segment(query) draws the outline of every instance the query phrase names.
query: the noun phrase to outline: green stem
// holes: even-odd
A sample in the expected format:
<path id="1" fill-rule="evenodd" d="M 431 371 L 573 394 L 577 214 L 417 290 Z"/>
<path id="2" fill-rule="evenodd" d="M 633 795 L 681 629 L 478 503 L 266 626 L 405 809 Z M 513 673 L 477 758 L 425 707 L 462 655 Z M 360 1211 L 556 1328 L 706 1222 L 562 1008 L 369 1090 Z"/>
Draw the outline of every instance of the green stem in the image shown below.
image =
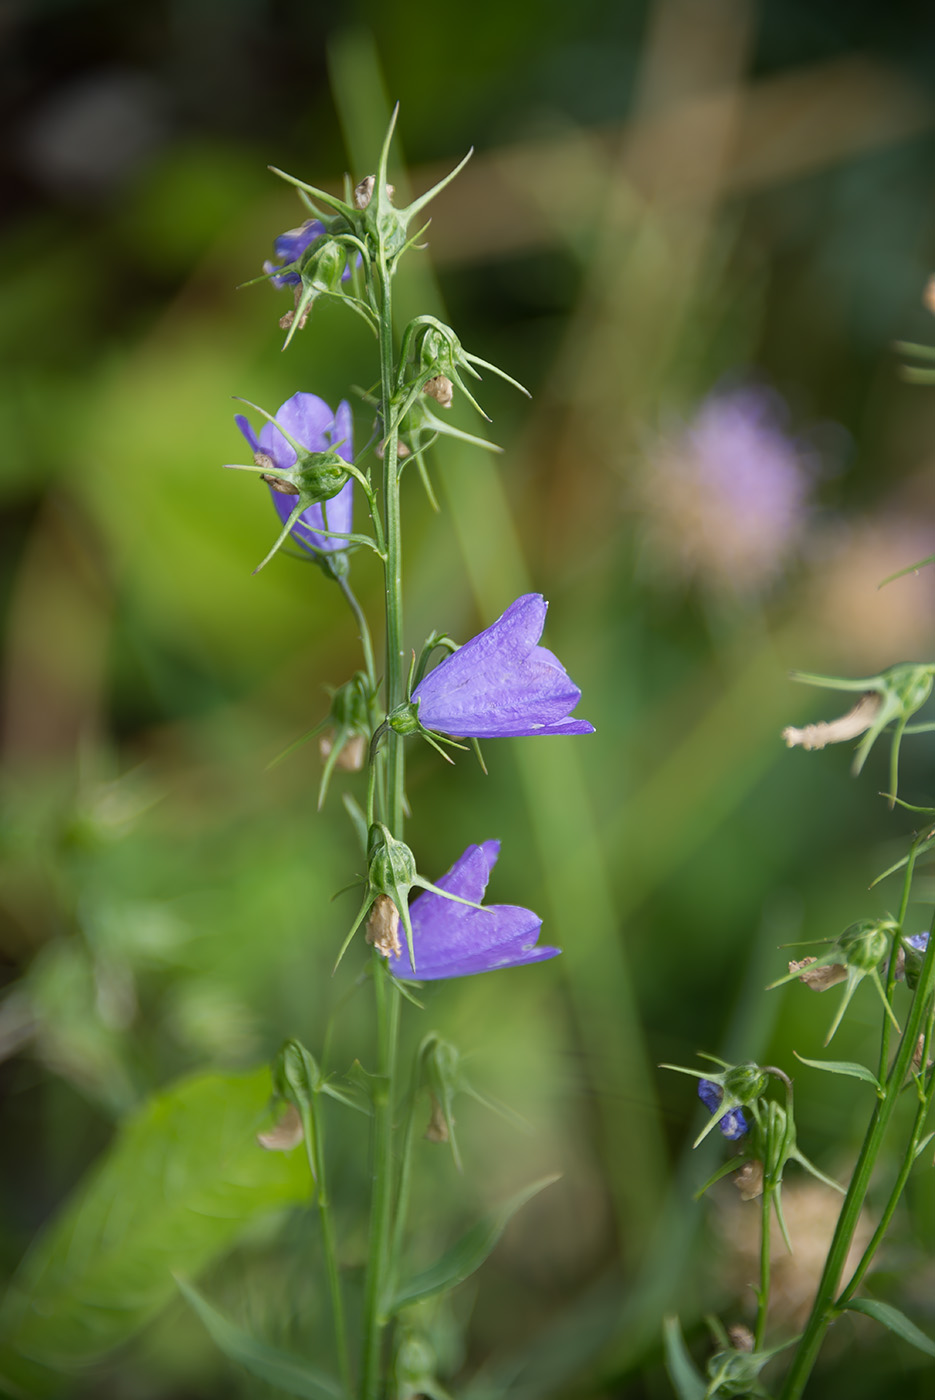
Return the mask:
<path id="1" fill-rule="evenodd" d="M 392 1210 L 393 1181 L 392 1160 L 393 1097 L 399 1005 L 399 993 L 381 955 L 374 949 L 373 968 L 379 1047 L 378 1079 L 374 1089 L 374 1120 L 372 1162 L 372 1194 L 369 1245 L 364 1304 L 361 1400 L 375 1400 L 380 1390 L 384 1291 L 386 1279 Z"/>
<path id="2" fill-rule="evenodd" d="M 761 1200 L 760 1276 L 757 1297 L 758 1304 L 755 1329 L 754 1350 L 759 1352 L 763 1348 L 765 1337 L 769 1304 L 771 1273 L 771 1238 L 770 1233 L 772 1198 L 772 1189 L 764 1184 Z"/>
<path id="3" fill-rule="evenodd" d="M 357 623 L 363 654 L 366 673 L 372 692 L 376 687 L 376 671 L 371 634 L 367 620 L 362 608 L 346 578 L 338 576 L 336 580 L 341 591 L 349 605 Z"/>
<path id="4" fill-rule="evenodd" d="M 897 958 L 900 946 L 900 940 L 909 904 L 912 883 L 917 854 L 917 845 L 913 843 L 907 862 L 897 922 L 898 928 L 894 935 L 888 966 L 885 991 L 887 1002 L 892 1006 L 892 997 L 896 979 Z M 883 1083 L 889 1058 L 891 1026 L 888 1016 L 884 1015 L 882 1024 L 880 1057 L 877 1077 Z"/>
<path id="5" fill-rule="evenodd" d="M 381 410 L 384 433 L 383 486 L 386 559 L 385 574 L 386 624 L 386 708 L 389 714 L 405 699 L 405 668 L 404 663 L 400 509 L 398 467 L 398 425 L 391 428 L 393 381 L 392 315 L 390 277 L 382 256 L 379 264 L 382 298 L 382 310 L 380 334 L 381 382 Z M 388 828 L 396 839 L 402 839 L 404 818 L 404 762 L 403 737 L 391 730 L 387 737 L 388 786 L 388 810 L 385 817 Z"/>
<path id="6" fill-rule="evenodd" d="M 307 1109 L 302 1114 L 305 1146 L 310 1170 L 317 1187 L 317 1197 L 322 1236 L 322 1244 L 332 1308 L 339 1372 L 342 1384 L 349 1396 L 351 1392 L 351 1375 L 343 1301 L 337 1258 L 337 1250 L 326 1180 L 325 1158 L 320 1114 L 321 1110 L 320 1099 L 316 1099 L 315 1113 Z"/>
<path id="7" fill-rule="evenodd" d="M 930 938 L 915 994 L 898 1051 L 886 1083 L 884 1098 L 877 1101 L 838 1220 L 810 1316 L 780 1395 L 780 1400 L 799 1400 L 817 1359 L 826 1331 L 839 1312 L 835 1297 L 839 1281 L 860 1215 L 880 1149 L 911 1064 L 913 1054 L 935 982 L 935 938 Z"/>
<path id="8" fill-rule="evenodd" d="M 361 1400 L 376 1400 L 380 1387 L 385 1291 L 388 1278 L 393 1206 L 393 1121 L 400 994 L 381 956 L 374 950 L 373 968 L 379 1049 L 378 1078 L 374 1095 L 371 1218 L 364 1304 L 361 1379 Z M 390 428 L 394 366 L 390 275 L 382 247 L 377 267 L 380 284 L 380 326 L 381 412 L 384 437 L 383 484 L 385 541 L 386 659 L 386 708 L 388 713 L 405 699 L 400 509 L 398 463 L 398 427 Z M 403 738 L 391 730 L 386 738 L 386 795 L 383 807 L 384 821 L 395 839 L 403 839 L 405 778 Z"/>
<path id="9" fill-rule="evenodd" d="M 841 1307 L 853 1296 L 863 1279 L 889 1226 L 916 1159 L 916 1151 L 923 1135 L 926 1120 L 931 1107 L 935 1081 L 935 1077 L 929 1081 L 928 1089 L 921 1094 L 904 1160 L 876 1229 L 849 1281 L 837 1300 L 836 1306 Z M 923 1042 L 921 1074 L 924 1082 L 935 1013 L 935 1005 L 932 1006 Z"/>

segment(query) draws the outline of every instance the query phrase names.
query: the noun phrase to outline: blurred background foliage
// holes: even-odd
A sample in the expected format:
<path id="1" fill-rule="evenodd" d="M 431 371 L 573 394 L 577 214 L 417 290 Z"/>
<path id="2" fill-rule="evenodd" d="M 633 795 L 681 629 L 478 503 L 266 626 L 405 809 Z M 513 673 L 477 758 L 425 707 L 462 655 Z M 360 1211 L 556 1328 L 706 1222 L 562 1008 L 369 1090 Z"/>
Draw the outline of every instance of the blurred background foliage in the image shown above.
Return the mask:
<path id="1" fill-rule="evenodd" d="M 549 966 L 435 986 L 410 1038 L 433 1026 L 468 1054 L 472 1083 L 523 1115 L 526 1132 L 466 1099 L 458 1113 L 464 1172 L 426 1143 L 417 1196 L 426 1261 L 460 1224 L 546 1170 L 564 1175 L 516 1219 L 480 1278 L 424 1320 L 453 1388 L 470 1396 L 667 1395 L 659 1354 L 660 1316 L 678 1309 L 701 1355 L 701 1315 L 747 1316 L 753 1222 L 727 1183 L 699 1206 L 690 1199 L 718 1150 L 688 1152 L 701 1115 L 686 1080 L 652 1068 L 706 1050 L 793 1066 L 792 1050 L 818 1055 L 832 1007 L 798 987 L 761 992 L 785 967 L 778 943 L 833 937 L 851 920 L 893 908 L 896 891 L 867 884 L 902 852 L 914 817 L 885 810 L 886 756 L 876 751 L 856 784 L 845 752 L 786 753 L 779 728 L 834 714 L 834 696 L 791 686 L 788 667 L 859 675 L 932 654 L 933 572 L 877 583 L 933 549 L 935 397 L 901 381 L 894 339 L 933 339 L 922 295 L 932 263 L 935 19 L 908 8 L 835 0 L 630 0 L 429 10 L 415 3 L 171 0 L 126 7 L 109 0 L 10 0 L 0 11 L 5 206 L 0 313 L 3 761 L 0 912 L 0 1270 L 11 1276 L 30 1241 L 61 1209 L 127 1113 L 190 1073 L 226 1074 L 255 1116 L 255 1070 L 290 1033 L 317 1050 L 333 1012 L 329 1064 L 344 1070 L 368 1039 L 368 1003 L 352 995 L 359 959 L 329 975 L 354 897 L 330 898 L 359 868 L 338 798 L 315 813 L 319 760 L 313 743 L 270 768 L 357 666 L 353 628 L 321 575 L 281 556 L 254 578 L 275 526 L 265 491 L 217 468 L 242 456 L 230 395 L 275 407 L 299 388 L 335 401 L 376 375 L 374 349 L 359 323 L 326 306 L 281 359 L 280 300 L 266 285 L 237 291 L 302 211 L 268 164 L 330 188 L 368 173 L 389 99 L 401 99 L 400 148 L 419 191 L 475 145 L 473 162 L 434 207 L 428 253 L 414 256 L 400 295 L 406 309 L 444 308 L 466 346 L 530 386 L 532 406 L 491 382 L 483 390 L 502 458 L 442 446 L 431 467 L 443 508 L 435 518 L 414 480 L 407 502 L 410 641 L 438 626 L 463 639 L 529 586 L 551 599 L 547 638 L 581 686 L 594 740 L 488 745 L 489 776 L 412 748 L 410 837 L 423 871 L 440 874 L 469 841 L 504 838 L 492 897 L 535 906 L 565 956 Z M 272 1173 L 268 1221 L 169 1262 L 138 1308 L 134 1339 L 113 1332 L 94 1363 L 68 1340 L 67 1300 L 33 1347 L 28 1392 L 139 1398 L 271 1393 L 216 1354 L 200 1322 L 162 1286 L 169 1266 L 203 1267 L 204 1292 L 258 1335 L 317 1354 L 314 1230 L 294 1182 Z M 736 495 L 692 474 L 701 405 L 750 385 L 776 392 L 766 417 L 805 486 L 792 534 L 751 547 Z M 892 1338 L 841 1321 L 816 1384 L 827 1398 L 930 1394 L 932 1369 Z M 935 1197 L 924 1161 L 873 1286 L 934 1329 Z M 799 1141 L 825 1170 L 846 1174 L 868 1112 L 865 1089 L 798 1073 Z M 783 1325 L 795 1327 L 835 1208 L 826 1191 L 790 1178 L 785 1196 L 797 1252 L 783 1284 Z M 365 1248 L 352 1226 L 367 1174 L 365 1131 L 336 1108 L 328 1133 L 351 1278 Z M 904 798 L 931 801 L 935 746 L 925 737 L 904 746 Z M 865 1055 L 877 1008 L 868 990 L 834 1042 L 843 1058 Z M 379 613 L 378 575 L 359 554 L 354 571 L 371 616 Z"/>

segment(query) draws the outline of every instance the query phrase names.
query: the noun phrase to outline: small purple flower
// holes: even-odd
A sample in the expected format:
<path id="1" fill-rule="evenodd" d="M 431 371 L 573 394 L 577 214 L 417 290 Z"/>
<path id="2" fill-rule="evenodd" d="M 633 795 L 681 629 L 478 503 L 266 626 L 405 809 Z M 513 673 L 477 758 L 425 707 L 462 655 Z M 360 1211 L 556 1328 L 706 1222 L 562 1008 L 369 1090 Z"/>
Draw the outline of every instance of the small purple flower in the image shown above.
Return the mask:
<path id="1" fill-rule="evenodd" d="M 748 1124 L 742 1109 L 734 1108 L 724 1113 L 717 1125 L 722 1134 L 729 1140 L 737 1140 L 748 1131 Z M 711 1080 L 701 1079 L 698 1086 L 698 1095 L 711 1114 L 715 1114 L 723 1098 L 723 1088 Z"/>
<path id="2" fill-rule="evenodd" d="M 416 966 L 415 972 L 406 949 L 389 958 L 389 967 L 398 977 L 434 980 L 468 975 L 550 959 L 562 950 L 536 944 L 542 921 L 532 911 L 518 906 L 496 905 L 474 908 L 426 891 L 411 902 L 410 910 Z M 436 882 L 439 888 L 476 904 L 480 903 L 500 850 L 499 840 L 489 840 L 480 845 L 469 846 L 450 870 Z"/>
<path id="3" fill-rule="evenodd" d="M 335 414 L 324 401 L 313 394 L 298 392 L 284 403 L 276 415 L 277 420 L 292 437 L 311 452 L 324 452 L 331 448 L 347 461 L 353 460 L 351 411 L 347 401 L 341 401 Z M 292 529 L 291 536 L 306 552 L 342 550 L 346 543 L 317 533 L 324 529 L 340 534 L 349 534 L 352 528 L 353 483 L 350 479 L 336 496 L 324 503 L 310 506 L 299 517 Z M 296 453 L 273 423 L 265 422 L 258 438 L 245 415 L 235 415 L 235 422 L 255 454 L 260 453 L 270 458 L 277 469 L 288 470 L 295 463 Z M 297 503 L 295 496 L 271 488 L 272 500 L 281 522 L 285 524 Z"/>
<path id="4" fill-rule="evenodd" d="M 278 289 L 288 286 L 298 286 L 301 281 L 300 273 L 293 271 L 284 272 L 282 269 L 298 261 L 311 244 L 326 232 L 324 225 L 318 219 L 310 219 L 297 228 L 285 232 L 274 241 L 274 249 L 276 256 L 281 260 L 277 265 L 268 260 L 263 263 L 263 271 L 268 275 L 271 282 Z M 346 265 L 340 280 L 347 281 L 351 274 L 350 265 Z"/>
<path id="5" fill-rule="evenodd" d="M 590 722 L 569 717 L 581 695 L 554 654 L 538 644 L 548 606 L 541 594 L 526 594 L 511 604 L 498 620 L 444 660 L 417 686 L 411 698 L 418 707 L 418 722 L 426 729 L 457 737 L 491 738 L 545 734 L 581 734 L 595 732 Z"/>
<path id="6" fill-rule="evenodd" d="M 785 406 L 779 396 L 760 386 L 713 393 L 702 402 L 692 421 L 662 438 L 650 452 L 638 497 L 649 518 L 651 546 L 673 571 L 717 590 L 738 594 L 764 591 L 774 580 L 797 547 L 809 513 L 808 499 L 817 473 L 816 455 L 784 433 Z"/>
<path id="7" fill-rule="evenodd" d="M 924 954 L 927 949 L 929 937 L 929 931 L 919 933 L 905 937 L 905 942 L 917 951 Z"/>

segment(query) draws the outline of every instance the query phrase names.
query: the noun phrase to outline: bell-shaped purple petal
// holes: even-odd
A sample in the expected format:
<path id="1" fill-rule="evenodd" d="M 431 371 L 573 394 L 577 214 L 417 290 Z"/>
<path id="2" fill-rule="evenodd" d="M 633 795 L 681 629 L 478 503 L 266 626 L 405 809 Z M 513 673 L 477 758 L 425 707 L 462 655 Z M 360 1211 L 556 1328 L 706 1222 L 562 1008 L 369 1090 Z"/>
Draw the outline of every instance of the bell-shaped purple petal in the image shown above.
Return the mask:
<path id="1" fill-rule="evenodd" d="M 299 392 L 283 404 L 276 415 L 277 420 L 294 439 L 311 452 L 322 452 L 333 449 L 348 462 L 353 459 L 351 410 L 346 400 L 340 403 L 335 414 L 317 395 Z M 338 494 L 326 502 L 308 507 L 293 526 L 291 536 L 306 552 L 339 550 L 345 547 L 343 541 L 324 536 L 318 532 L 325 529 L 341 534 L 351 533 L 353 509 L 353 481 L 348 481 Z M 274 424 L 266 421 L 258 437 L 244 415 L 236 415 L 235 421 L 254 453 L 263 452 L 279 470 L 289 470 L 297 460 L 295 450 Z M 269 488 L 272 502 L 281 521 L 284 525 L 296 506 L 296 497 Z"/>
<path id="2" fill-rule="evenodd" d="M 406 949 L 388 961 L 390 969 L 399 977 L 432 980 L 463 976 L 545 960 L 554 957 L 562 950 L 536 944 L 542 921 L 532 911 L 518 906 L 492 905 L 477 909 L 426 890 L 411 902 L 410 910 L 415 958 L 414 971 Z M 492 840 L 468 847 L 451 869 L 436 882 L 438 887 L 476 904 L 481 901 L 500 850 L 500 841 Z"/>
<path id="3" fill-rule="evenodd" d="M 569 717 L 581 694 L 553 653 L 538 644 L 548 606 L 541 594 L 527 594 L 514 601 L 498 620 L 444 660 L 417 686 L 411 698 L 418 703 L 418 720 L 424 728 L 455 737 L 491 738 L 545 734 L 579 734 L 595 732 L 590 722 Z"/>
<path id="4" fill-rule="evenodd" d="M 749 1125 L 741 1108 L 735 1107 L 720 1116 L 717 1125 L 722 1134 L 729 1140 L 736 1140 L 745 1135 Z M 700 1079 L 698 1086 L 698 1095 L 712 1115 L 716 1114 L 723 1098 L 723 1090 L 721 1086 L 707 1079 Z"/>

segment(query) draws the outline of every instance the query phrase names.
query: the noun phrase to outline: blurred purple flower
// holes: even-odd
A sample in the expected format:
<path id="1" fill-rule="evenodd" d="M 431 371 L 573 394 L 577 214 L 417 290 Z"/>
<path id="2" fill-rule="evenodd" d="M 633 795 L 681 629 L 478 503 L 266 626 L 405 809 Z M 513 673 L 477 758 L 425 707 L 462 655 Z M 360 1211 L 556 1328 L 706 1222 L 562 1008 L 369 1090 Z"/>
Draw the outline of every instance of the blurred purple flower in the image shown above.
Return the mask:
<path id="1" fill-rule="evenodd" d="M 410 911 L 417 972 L 413 968 L 406 949 L 388 959 L 391 971 L 399 977 L 432 980 L 463 976 L 545 960 L 557 956 L 561 949 L 536 944 L 542 921 L 532 911 L 518 906 L 492 905 L 477 909 L 426 891 L 411 902 Z M 436 882 L 439 889 L 480 904 L 500 849 L 499 840 L 489 840 L 480 845 L 469 846 L 451 869 Z"/>
<path id="2" fill-rule="evenodd" d="M 737 1140 L 748 1131 L 748 1123 L 741 1108 L 733 1108 L 722 1115 L 717 1125 L 722 1134 L 729 1140 Z M 698 1086 L 698 1095 L 712 1115 L 716 1113 L 723 1098 L 723 1088 L 712 1080 L 700 1079 Z"/>
<path id="3" fill-rule="evenodd" d="M 679 432 L 661 441 L 650 455 L 639 499 L 650 517 L 651 533 L 665 563 L 684 576 L 696 578 L 723 591 L 759 591 L 771 582 L 795 548 L 808 512 L 808 499 L 816 469 L 815 455 L 787 437 L 781 426 L 786 411 L 780 397 L 763 388 L 745 388 L 713 394 L 702 403 L 693 420 Z"/>
<path id="4" fill-rule="evenodd" d="M 276 415 L 277 420 L 292 437 L 311 452 L 324 452 L 331 448 L 347 461 L 353 459 L 351 410 L 346 400 L 340 403 L 335 414 L 321 398 L 312 394 L 298 392 L 284 403 Z M 307 552 L 340 550 L 346 547 L 343 541 L 326 537 L 317 532 L 325 529 L 340 534 L 349 534 L 352 528 L 353 481 L 349 480 L 337 495 L 322 505 L 312 505 L 305 510 L 292 528 L 291 537 Z M 267 421 L 257 436 L 245 415 L 235 415 L 235 422 L 255 454 L 261 453 L 270 458 L 277 469 L 287 470 L 295 463 L 296 453 L 274 424 Z M 281 521 L 284 525 L 298 502 L 295 497 L 270 487 L 273 504 Z"/>
<path id="5" fill-rule="evenodd" d="M 326 233 L 324 225 L 318 219 L 310 219 L 297 228 L 285 232 L 274 241 L 274 251 L 280 262 L 264 261 L 263 270 L 273 285 L 280 289 L 286 286 L 298 286 L 301 281 L 300 273 L 293 271 L 285 272 L 281 270 L 296 262 L 315 240 Z M 340 280 L 347 281 L 351 274 L 351 267 L 347 264 Z"/>
<path id="6" fill-rule="evenodd" d="M 541 594 L 526 594 L 511 604 L 498 620 L 440 663 L 416 688 L 411 698 L 418 707 L 418 722 L 425 728 L 455 737 L 489 738 L 546 734 L 581 734 L 595 732 L 588 721 L 568 717 L 581 695 L 554 654 L 538 644 L 548 606 Z"/>

